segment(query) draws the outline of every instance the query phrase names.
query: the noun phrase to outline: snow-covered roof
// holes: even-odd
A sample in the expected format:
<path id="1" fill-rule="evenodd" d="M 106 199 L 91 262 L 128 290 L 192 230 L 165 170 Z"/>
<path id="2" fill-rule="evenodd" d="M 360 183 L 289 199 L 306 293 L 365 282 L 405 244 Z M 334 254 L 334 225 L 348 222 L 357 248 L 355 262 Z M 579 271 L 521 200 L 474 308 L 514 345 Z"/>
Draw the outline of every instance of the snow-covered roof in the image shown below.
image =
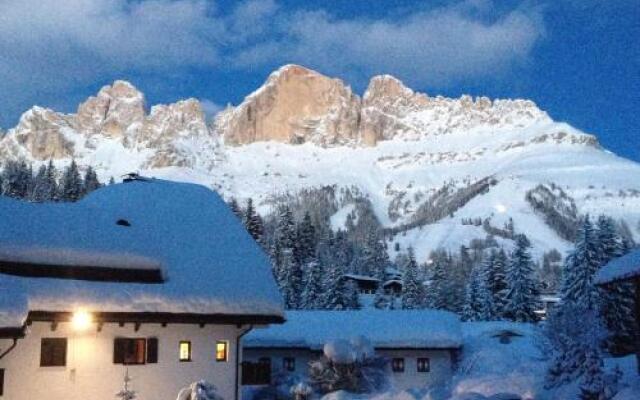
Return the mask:
<path id="1" fill-rule="evenodd" d="M 344 277 L 348 279 L 359 281 L 379 282 L 379 279 L 369 276 L 365 275 L 355 274 L 347 273 L 349 274 L 344 274 Z"/>
<path id="2" fill-rule="evenodd" d="M 598 271 L 595 280 L 596 284 L 606 284 L 635 277 L 640 277 L 640 248 L 631 252 L 626 255 L 613 260 Z"/>
<path id="3" fill-rule="evenodd" d="M 349 340 L 355 337 L 364 336 L 377 348 L 459 348 L 462 344 L 461 325 L 458 316 L 449 312 L 437 310 L 374 310 L 369 309 L 354 311 L 290 311 L 286 313 L 287 322 L 282 325 L 273 325 L 265 329 L 254 330 L 244 338 L 244 347 L 274 347 L 307 348 L 320 351 L 326 343 L 336 340 Z"/>
<path id="4" fill-rule="evenodd" d="M 261 316 L 280 320 L 284 312 L 281 297 L 273 279 L 268 258 L 217 194 L 203 186 L 152 179 L 112 185 L 99 189 L 78 202 L 36 204 L 0 197 L 0 272 L 0 315 L 0 328 L 22 326 L 28 311 L 71 312 L 78 308 L 96 312 L 134 312 L 237 316 Z M 157 271 L 162 283 L 118 282 L 38 277 L 42 270 L 53 271 L 69 267 L 76 269 Z M 21 276 L 21 267 L 31 271 Z"/>

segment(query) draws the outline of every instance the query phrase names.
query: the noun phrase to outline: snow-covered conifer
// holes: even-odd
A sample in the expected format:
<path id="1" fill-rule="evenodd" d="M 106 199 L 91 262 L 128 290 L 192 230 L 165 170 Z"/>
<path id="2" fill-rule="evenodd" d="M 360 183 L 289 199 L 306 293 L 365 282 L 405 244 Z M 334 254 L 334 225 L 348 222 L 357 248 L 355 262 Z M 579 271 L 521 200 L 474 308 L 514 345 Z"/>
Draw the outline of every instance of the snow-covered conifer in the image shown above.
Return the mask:
<path id="1" fill-rule="evenodd" d="M 77 165 L 73 159 L 71 163 L 64 171 L 60 185 L 60 198 L 64 201 L 71 201 L 71 202 L 79 200 L 82 196 L 83 190 L 83 185 Z"/>
<path id="2" fill-rule="evenodd" d="M 401 307 L 404 309 L 421 309 L 426 307 L 426 295 L 424 285 L 418 277 L 418 268 L 414 253 L 413 248 L 409 247 L 408 252 L 406 265 L 404 266 L 403 283 L 401 298 Z"/>
<path id="3" fill-rule="evenodd" d="M 600 308 L 601 300 L 598 288 L 593 283 L 593 277 L 600 267 L 600 250 L 598 242 L 597 235 L 590 220 L 589 216 L 586 216 L 578 232 L 577 242 L 574 249 L 568 256 L 565 261 L 561 293 L 563 302 L 571 302 L 583 305 L 585 309 L 596 310 Z"/>
<path id="4" fill-rule="evenodd" d="M 318 309 L 323 308 L 323 283 L 322 268 L 317 261 L 313 260 L 307 264 L 301 301 L 300 308 L 305 309 Z"/>
<path id="5" fill-rule="evenodd" d="M 538 285 L 534 276 L 534 268 L 532 258 L 529 252 L 530 243 L 524 234 L 516 236 L 516 247 L 509 260 L 506 271 L 506 281 L 508 286 L 506 291 L 504 317 L 507 319 L 518 322 L 533 322 L 538 320 L 535 310 L 538 308 Z"/>
<path id="6" fill-rule="evenodd" d="M 101 187 L 102 185 L 99 180 L 95 171 L 90 165 L 85 172 L 83 183 L 83 195 L 88 194 L 97 189 Z"/>
<path id="7" fill-rule="evenodd" d="M 242 219 L 245 226 L 250 235 L 254 238 L 255 241 L 260 242 L 264 233 L 264 229 L 263 222 L 261 218 L 257 213 L 253 204 L 252 198 L 248 198 L 246 207 L 243 214 Z"/>

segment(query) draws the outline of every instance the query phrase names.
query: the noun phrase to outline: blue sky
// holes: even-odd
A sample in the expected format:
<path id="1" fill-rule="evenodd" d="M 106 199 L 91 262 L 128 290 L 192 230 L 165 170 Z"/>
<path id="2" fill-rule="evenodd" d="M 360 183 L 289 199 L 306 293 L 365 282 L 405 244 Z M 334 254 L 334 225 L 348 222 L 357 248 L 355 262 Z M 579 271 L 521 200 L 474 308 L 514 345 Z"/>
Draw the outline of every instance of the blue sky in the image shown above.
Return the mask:
<path id="1" fill-rule="evenodd" d="M 285 63 L 298 63 L 332 76 L 340 77 L 361 94 L 372 75 L 383 73 L 393 74 L 418 91 L 457 97 L 464 93 L 493 97 L 519 97 L 532 99 L 552 116 L 598 136 L 603 145 L 617 154 L 640 161 L 640 0 L 595 1 L 591 0 L 521 1 L 468 0 L 464 1 L 381 1 L 348 0 L 332 1 L 254 0 L 250 1 L 150 0 L 4 0 L 0 2 L 0 127 L 13 127 L 22 112 L 35 104 L 73 113 L 78 103 L 115 79 L 129 79 L 145 93 L 149 105 L 189 97 L 202 99 L 211 113 L 227 103 L 236 104 L 262 83 L 270 71 Z"/>

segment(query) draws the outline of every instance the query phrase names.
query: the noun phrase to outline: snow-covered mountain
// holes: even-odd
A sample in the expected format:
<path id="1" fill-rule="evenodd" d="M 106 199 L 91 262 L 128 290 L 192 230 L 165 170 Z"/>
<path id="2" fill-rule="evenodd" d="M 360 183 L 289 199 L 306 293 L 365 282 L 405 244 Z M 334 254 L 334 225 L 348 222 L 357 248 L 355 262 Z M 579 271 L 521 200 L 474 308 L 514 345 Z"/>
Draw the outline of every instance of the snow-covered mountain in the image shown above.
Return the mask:
<path id="1" fill-rule="evenodd" d="M 133 170 L 148 175 L 201 183 L 215 188 L 228 197 L 254 197 L 263 212 L 268 212 L 277 196 L 326 185 L 363 194 L 380 222 L 402 247 L 414 245 L 418 258 L 425 261 L 430 250 L 441 245 L 454 248 L 491 233 L 500 242 L 509 243 L 509 217 L 516 231 L 528 234 L 538 252 L 554 249 L 567 250 L 572 229 L 565 229 L 580 215 L 605 213 L 621 221 L 634 239 L 640 242 L 640 165 L 621 158 L 600 147 L 596 138 L 561 122 L 555 122 L 531 101 L 463 97 L 455 99 L 416 93 L 391 76 L 374 76 L 362 98 L 341 81 L 299 66 L 286 65 L 270 75 L 264 85 L 237 106 L 225 109 L 208 125 L 199 100 L 191 99 L 145 109 L 144 95 L 128 82 L 116 81 L 80 105 L 76 114 L 63 114 L 35 106 L 0 140 L 0 158 L 23 158 L 36 162 L 52 160 L 63 166 L 73 158 L 81 165 L 93 165 L 104 180 Z M 347 214 L 358 214 L 351 197 L 336 189 L 336 211 L 331 223 L 336 227 L 345 223 Z"/>

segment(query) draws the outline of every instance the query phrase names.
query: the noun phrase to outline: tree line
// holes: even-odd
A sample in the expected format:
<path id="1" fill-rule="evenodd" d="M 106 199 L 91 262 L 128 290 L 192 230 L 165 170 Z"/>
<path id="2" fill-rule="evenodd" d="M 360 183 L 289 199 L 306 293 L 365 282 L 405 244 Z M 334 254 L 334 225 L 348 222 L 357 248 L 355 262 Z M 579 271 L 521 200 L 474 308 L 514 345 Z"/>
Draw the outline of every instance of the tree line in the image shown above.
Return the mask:
<path id="1" fill-rule="evenodd" d="M 33 166 L 34 165 L 23 160 L 9 160 L 4 163 L 2 173 L 0 173 L 0 193 L 4 196 L 36 202 L 71 202 L 76 201 L 103 185 L 99 180 L 95 170 L 90 166 L 82 173 L 74 160 L 62 170 L 58 170 L 51 160 L 46 164 L 40 165 L 35 172 Z"/>

